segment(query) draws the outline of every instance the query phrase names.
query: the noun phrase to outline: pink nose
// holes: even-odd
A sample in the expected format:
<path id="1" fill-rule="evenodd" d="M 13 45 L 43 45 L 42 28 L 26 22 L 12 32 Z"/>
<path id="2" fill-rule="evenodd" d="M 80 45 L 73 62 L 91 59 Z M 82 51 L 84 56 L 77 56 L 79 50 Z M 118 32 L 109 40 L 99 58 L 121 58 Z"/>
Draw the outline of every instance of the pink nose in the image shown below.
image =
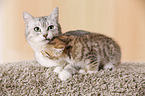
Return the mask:
<path id="1" fill-rule="evenodd" d="M 42 36 L 46 38 L 48 35 L 49 34 L 46 34 Z"/>

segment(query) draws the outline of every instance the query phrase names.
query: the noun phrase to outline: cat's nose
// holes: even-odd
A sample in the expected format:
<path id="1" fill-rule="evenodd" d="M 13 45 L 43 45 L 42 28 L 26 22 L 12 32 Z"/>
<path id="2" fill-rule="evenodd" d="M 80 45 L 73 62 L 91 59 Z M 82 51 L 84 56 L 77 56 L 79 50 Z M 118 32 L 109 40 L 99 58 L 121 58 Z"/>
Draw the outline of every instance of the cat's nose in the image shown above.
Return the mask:
<path id="1" fill-rule="evenodd" d="M 43 35 L 43 37 L 47 38 L 48 34 L 44 34 L 46 35 Z"/>

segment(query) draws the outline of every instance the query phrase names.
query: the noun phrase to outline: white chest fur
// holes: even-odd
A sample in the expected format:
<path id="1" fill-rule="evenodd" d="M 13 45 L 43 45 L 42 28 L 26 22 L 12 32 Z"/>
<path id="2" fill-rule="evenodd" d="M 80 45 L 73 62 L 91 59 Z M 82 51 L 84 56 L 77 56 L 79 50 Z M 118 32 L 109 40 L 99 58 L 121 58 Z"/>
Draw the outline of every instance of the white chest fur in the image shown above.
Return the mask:
<path id="1" fill-rule="evenodd" d="M 41 64 L 43 66 L 47 67 L 58 66 L 59 64 L 58 63 L 54 61 L 49 59 L 49 58 L 44 57 L 40 52 L 35 52 L 35 57 L 39 64 Z"/>

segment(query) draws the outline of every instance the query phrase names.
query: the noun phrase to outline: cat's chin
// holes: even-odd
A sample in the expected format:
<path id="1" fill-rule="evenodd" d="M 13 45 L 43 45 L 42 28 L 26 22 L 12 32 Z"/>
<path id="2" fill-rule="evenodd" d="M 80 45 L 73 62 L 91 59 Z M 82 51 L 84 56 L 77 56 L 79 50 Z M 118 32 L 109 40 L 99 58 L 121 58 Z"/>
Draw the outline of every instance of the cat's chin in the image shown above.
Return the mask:
<path id="1" fill-rule="evenodd" d="M 41 40 L 43 41 L 39 41 L 45 44 L 49 43 L 51 41 L 49 40 Z"/>
<path id="2" fill-rule="evenodd" d="M 43 40 L 41 41 L 34 42 L 28 41 L 31 46 L 33 45 L 37 45 L 41 46 L 46 44 L 50 42 L 48 41 Z"/>

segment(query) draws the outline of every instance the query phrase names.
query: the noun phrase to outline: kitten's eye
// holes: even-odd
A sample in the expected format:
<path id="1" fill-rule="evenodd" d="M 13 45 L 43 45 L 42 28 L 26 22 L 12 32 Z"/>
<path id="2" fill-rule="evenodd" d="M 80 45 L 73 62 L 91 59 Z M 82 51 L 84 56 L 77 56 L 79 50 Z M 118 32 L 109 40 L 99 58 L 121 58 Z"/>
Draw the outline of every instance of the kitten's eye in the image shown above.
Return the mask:
<path id="1" fill-rule="evenodd" d="M 54 28 L 54 26 L 52 25 L 50 25 L 47 30 L 47 31 Z"/>
<path id="2" fill-rule="evenodd" d="M 41 32 L 41 29 L 38 27 L 36 27 L 35 26 L 34 31 L 39 32 Z"/>

